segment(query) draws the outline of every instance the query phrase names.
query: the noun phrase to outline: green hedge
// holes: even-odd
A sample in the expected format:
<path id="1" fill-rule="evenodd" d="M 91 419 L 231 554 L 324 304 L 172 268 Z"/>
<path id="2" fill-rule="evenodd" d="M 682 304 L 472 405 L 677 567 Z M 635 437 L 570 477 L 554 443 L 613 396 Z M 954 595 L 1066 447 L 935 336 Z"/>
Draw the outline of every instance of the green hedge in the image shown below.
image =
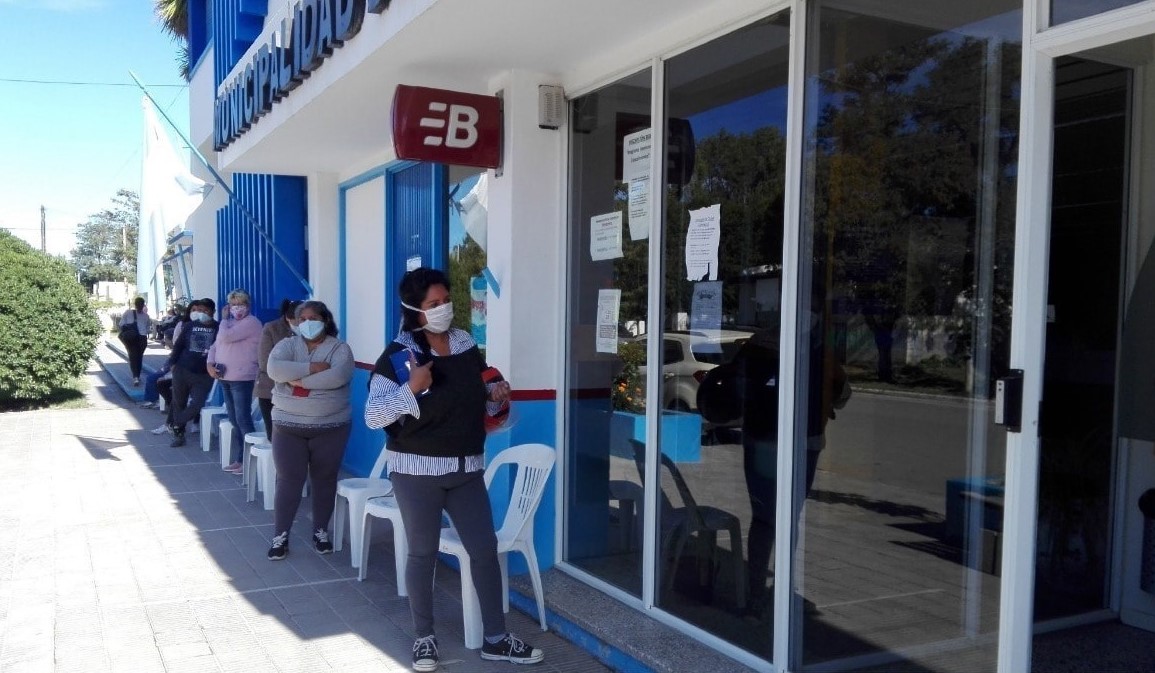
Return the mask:
<path id="1" fill-rule="evenodd" d="M 7 231 L 0 230 L 0 354 L 0 402 L 15 400 L 46 400 L 54 390 L 68 386 L 85 371 L 94 353 L 101 326 L 72 268 L 64 261 L 38 251 Z"/>

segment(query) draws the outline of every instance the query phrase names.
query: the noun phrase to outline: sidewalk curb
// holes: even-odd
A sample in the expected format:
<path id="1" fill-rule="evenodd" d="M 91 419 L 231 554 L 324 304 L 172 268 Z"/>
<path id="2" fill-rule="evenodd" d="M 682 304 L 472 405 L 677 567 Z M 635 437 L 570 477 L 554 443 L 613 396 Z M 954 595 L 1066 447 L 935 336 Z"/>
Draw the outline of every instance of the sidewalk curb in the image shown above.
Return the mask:
<path id="1" fill-rule="evenodd" d="M 100 346 L 95 353 L 95 357 L 102 368 L 132 402 L 144 402 L 144 390 L 143 383 L 139 386 L 133 386 L 131 376 L 126 376 L 127 370 L 113 365 L 122 365 L 127 368 L 128 358 L 122 345 L 106 338 L 102 346 L 118 356 L 122 360 L 108 363 L 102 355 Z M 154 373 L 154 369 L 147 365 L 142 365 L 142 379 L 149 374 Z"/>

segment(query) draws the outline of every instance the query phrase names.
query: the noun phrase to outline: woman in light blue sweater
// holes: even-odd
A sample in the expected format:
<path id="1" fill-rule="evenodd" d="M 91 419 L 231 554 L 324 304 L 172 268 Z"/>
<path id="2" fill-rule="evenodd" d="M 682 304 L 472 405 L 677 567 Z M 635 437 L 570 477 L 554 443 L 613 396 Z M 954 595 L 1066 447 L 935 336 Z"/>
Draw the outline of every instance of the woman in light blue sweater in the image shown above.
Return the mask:
<path id="1" fill-rule="evenodd" d="M 327 531 L 334 507 L 338 474 L 350 432 L 351 409 L 349 384 L 354 370 L 354 361 L 350 346 L 337 338 L 338 330 L 330 310 L 321 301 L 306 301 L 297 308 L 298 335 L 281 340 L 270 353 L 266 372 L 273 381 L 273 425 L 272 452 L 277 471 L 275 498 L 275 535 L 267 556 L 271 560 L 280 560 L 287 556 L 289 533 L 298 508 L 305 479 L 309 477 L 313 495 L 313 543 L 317 553 L 326 554 L 334 550 Z"/>

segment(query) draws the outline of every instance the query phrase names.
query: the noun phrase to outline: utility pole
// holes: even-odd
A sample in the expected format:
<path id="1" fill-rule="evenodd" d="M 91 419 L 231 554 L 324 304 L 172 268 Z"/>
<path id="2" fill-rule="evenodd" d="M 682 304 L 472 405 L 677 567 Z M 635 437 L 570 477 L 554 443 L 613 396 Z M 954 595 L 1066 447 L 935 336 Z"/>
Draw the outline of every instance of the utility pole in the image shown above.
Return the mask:
<path id="1" fill-rule="evenodd" d="M 40 208 L 40 219 L 41 241 L 41 251 L 46 253 L 46 229 L 45 208 L 42 204 Z"/>

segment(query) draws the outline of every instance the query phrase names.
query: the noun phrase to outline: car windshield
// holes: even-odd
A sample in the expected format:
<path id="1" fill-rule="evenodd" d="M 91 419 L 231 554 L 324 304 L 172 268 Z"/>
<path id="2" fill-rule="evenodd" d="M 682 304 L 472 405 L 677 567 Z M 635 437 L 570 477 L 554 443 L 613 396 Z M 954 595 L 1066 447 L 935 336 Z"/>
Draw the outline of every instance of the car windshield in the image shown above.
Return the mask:
<path id="1" fill-rule="evenodd" d="M 719 365 L 732 359 L 747 339 L 741 339 L 732 341 L 713 342 L 709 344 L 709 351 L 701 350 L 707 347 L 706 343 L 694 344 L 693 350 L 694 357 L 697 361 L 708 364 Z M 720 352 L 716 351 L 719 344 L 721 348 Z"/>

